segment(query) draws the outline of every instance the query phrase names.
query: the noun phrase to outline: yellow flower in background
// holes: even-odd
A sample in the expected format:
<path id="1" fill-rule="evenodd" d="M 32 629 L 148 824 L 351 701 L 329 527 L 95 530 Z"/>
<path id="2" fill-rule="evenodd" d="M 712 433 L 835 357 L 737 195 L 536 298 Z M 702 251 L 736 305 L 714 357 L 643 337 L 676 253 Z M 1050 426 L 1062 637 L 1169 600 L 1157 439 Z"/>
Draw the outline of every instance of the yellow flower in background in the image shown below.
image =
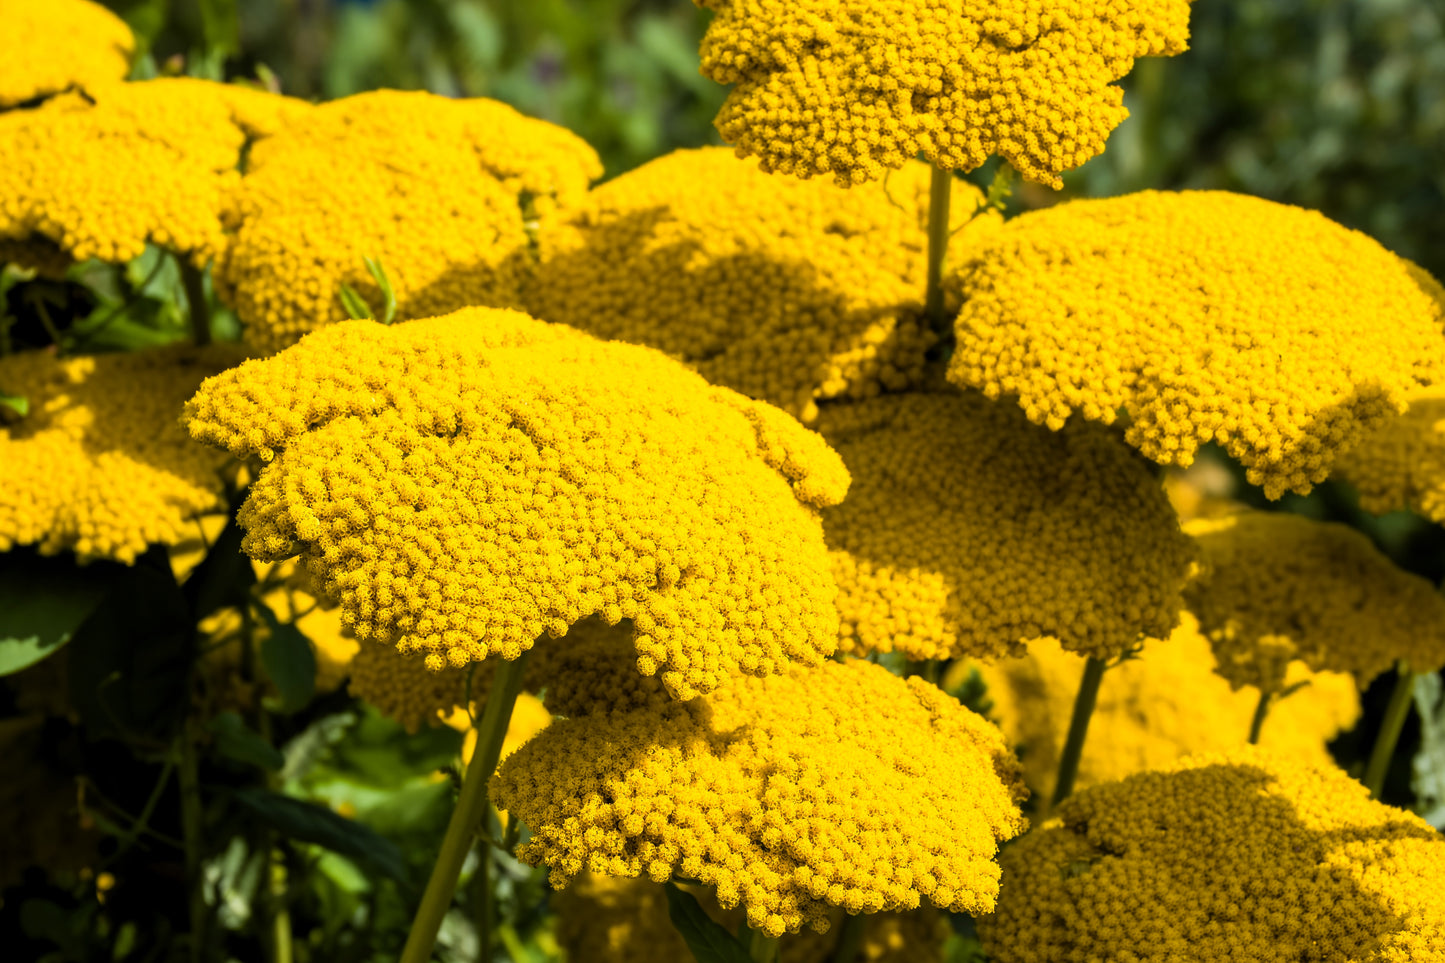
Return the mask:
<path id="1" fill-rule="evenodd" d="M 236 233 L 216 274 L 219 289 L 246 325 L 246 340 L 264 350 L 277 351 L 322 324 L 348 318 L 337 295 L 343 283 L 359 290 L 380 316 L 382 295 L 365 266 L 366 257 L 379 260 L 395 292 L 398 319 L 432 316 L 473 305 L 518 307 L 522 283 L 533 262 L 526 219 L 577 205 L 602 169 L 594 150 L 564 128 L 526 117 L 496 100 L 449 98 L 428 93 L 382 90 L 323 103 L 254 147 L 228 219 Z"/>
<path id="2" fill-rule="evenodd" d="M 1059 187 L 1061 174 L 1100 153 L 1110 132 L 1127 116 L 1116 81 L 1130 72 L 1136 57 L 1178 54 L 1187 48 L 1189 0 L 1003 0 L 696 0 L 716 12 L 701 45 L 702 73 L 733 88 L 715 122 L 722 136 L 742 154 L 760 156 L 765 170 L 805 177 L 831 172 L 841 185 L 861 183 L 898 168 L 921 151 L 938 168 L 972 170 L 997 153 L 1032 181 Z"/>
<path id="3" fill-rule="evenodd" d="M 713 887 L 721 907 L 746 906 L 749 925 L 770 935 L 827 927 L 830 906 L 870 913 L 917 908 L 921 899 L 952 912 L 987 913 L 998 892 L 997 844 L 1022 832 L 1017 764 L 992 725 L 922 679 L 905 680 L 861 660 L 790 669 L 785 675 L 738 679 L 712 695 L 681 704 L 655 697 L 642 704 L 612 701 L 613 679 L 634 675 L 625 645 L 591 674 L 598 701 L 587 707 L 583 691 L 574 693 L 574 709 L 517 751 L 492 782 L 492 798 L 533 830 L 519 858 L 549 867 L 552 886 L 562 887 L 584 869 L 601 874 L 666 880 L 675 875 Z"/>
<path id="4" fill-rule="evenodd" d="M 482 673 L 491 663 L 472 663 L 462 667 L 446 666 L 436 670 L 428 669 L 421 659 L 405 655 L 391 645 L 374 642 L 362 642 L 349 665 L 348 692 L 376 707 L 381 714 L 399 723 L 411 733 L 415 733 L 425 726 L 435 727 L 444 723 L 458 708 L 467 706 L 469 694 L 474 697 L 483 696 L 490 686 L 491 672 Z"/>
<path id="5" fill-rule="evenodd" d="M 1166 636 L 1176 623 L 1193 551 L 1157 481 L 1134 452 L 1099 425 L 1075 424 L 1058 433 L 1031 424 L 1015 406 L 991 402 L 974 392 L 894 395 L 859 404 L 826 407 L 818 429 L 838 449 L 855 481 L 845 502 L 824 512 L 824 525 L 840 593 L 841 648 L 852 653 L 899 650 L 913 659 L 1017 655 L 1029 639 L 1057 635 L 1070 650 L 1105 658 L 1122 654 L 1145 636 Z"/>
<path id="6" fill-rule="evenodd" d="M 1129 960 L 1151 963 L 1185 960 L 1278 961 L 1439 961 L 1445 941 L 1445 839 L 1417 815 L 1372 801 L 1365 787 L 1335 767 L 1317 768 L 1253 746 L 1228 753 L 1196 756 L 1170 767 L 1078 792 L 1059 805 L 1058 817 L 1003 851 L 1004 882 L 997 913 L 978 922 L 985 951 L 998 963 L 1067 960 Z"/>
<path id="7" fill-rule="evenodd" d="M 1404 414 L 1386 421 L 1340 458 L 1334 474 L 1357 488 L 1363 509 L 1378 514 L 1408 508 L 1435 522 L 1445 521 L 1445 386 L 1425 389 L 1411 396 L 1408 409 Z"/>
<path id="8" fill-rule="evenodd" d="M 0 24 L 4 24 L 5 40 L 0 43 L 0 110 L 74 88 L 85 89 L 125 79 L 136 42 L 125 22 L 100 4 L 79 0 L 0 0 Z"/>
<path id="9" fill-rule="evenodd" d="M 541 261 L 525 300 L 530 313 L 608 338 L 652 345 L 694 366 L 706 379 L 771 403 L 811 423 L 820 400 L 843 397 L 860 398 L 916 386 L 925 379 L 925 353 L 937 340 L 922 317 L 929 175 L 927 166 L 912 161 L 883 182 L 848 191 L 826 183 L 772 177 L 722 147 L 674 152 L 604 184 L 570 215 L 544 224 L 539 234 Z M 995 211 L 968 223 L 984 199 L 976 187 L 954 180 L 955 251 L 964 250 L 977 234 L 1000 223 Z"/>
<path id="10" fill-rule="evenodd" d="M 558 919 L 558 942 L 569 959 L 591 963 L 676 963 L 692 958 L 686 943 L 670 921 L 664 887 L 645 878 L 620 878 L 584 872 L 565 888 L 549 897 Z M 858 959 L 864 963 L 943 963 L 943 946 L 950 929 L 943 915 L 928 907 L 906 913 L 884 913 L 869 915 Z M 835 909 L 829 914 L 830 928 L 826 934 L 807 929 L 781 940 L 781 963 L 830 963 L 840 935 L 843 911 Z M 739 908 L 724 912 L 706 889 L 684 887 L 696 895 L 705 913 L 733 931 L 745 915 Z"/>
<path id="11" fill-rule="evenodd" d="M 1107 670 L 1100 688 L 1077 778 L 1078 788 L 1120 779 L 1137 772 L 1164 767 L 1189 754 L 1229 749 L 1246 744 L 1260 692 L 1250 685 L 1237 690 L 1215 673 L 1216 659 L 1193 614 L 1185 612 L 1181 625 L 1166 640 L 1148 639 L 1137 656 Z M 1033 800 L 1050 799 L 1085 660 L 1050 639 L 1031 640 L 1026 656 L 992 665 L 977 665 L 992 705 L 988 712 L 1019 752 Z M 1319 766 L 1334 765 L 1326 743 L 1355 724 L 1361 711 L 1357 685 L 1350 675 L 1333 672 L 1312 673 L 1302 662 L 1292 662 L 1285 675 L 1285 686 L 1301 686 L 1285 697 L 1271 701 L 1260 744 L 1297 761 Z"/>
<path id="12" fill-rule="evenodd" d="M 1059 428 L 1072 413 L 1111 424 L 1122 410 L 1129 418 L 1126 438 L 1156 462 L 1188 466 L 1200 444 L 1215 440 L 1248 469 L 1249 480 L 1275 499 L 1287 490 L 1305 494 L 1364 433 L 1405 408 L 1407 393 L 1445 373 L 1442 308 L 1425 273 L 1368 238 L 1310 211 L 1236 194 L 1204 192 L 1146 192 L 1109 199 L 1075 201 L 1022 215 L 980 239 L 951 283 L 964 298 L 949 379 L 1016 399 L 1034 421 Z"/>
<path id="13" fill-rule="evenodd" d="M 129 564 L 151 544 L 173 544 L 191 537 L 196 517 L 225 508 L 221 470 L 231 459 L 190 440 L 178 419 L 184 403 L 204 379 L 240 361 L 243 356 L 234 346 L 215 346 L 204 349 L 180 346 L 134 353 L 58 359 L 49 351 L 24 352 L 0 358 L 0 384 L 6 393 L 27 398 L 29 414 L 0 424 L 0 551 L 34 543 L 46 554 L 72 550 L 81 557 L 115 559 Z"/>
<path id="14" fill-rule="evenodd" d="M 1415 672 L 1432 672 L 1445 665 L 1445 599 L 1427 580 L 1399 569 L 1361 533 L 1342 524 L 1322 522 L 1287 513 L 1245 512 L 1216 519 L 1198 519 L 1184 526 L 1201 548 L 1202 570 L 1186 589 L 1185 598 L 1217 653 L 1218 672 L 1237 687 L 1249 685 L 1277 692 L 1285 683 L 1286 665 L 1297 658 L 1313 669 L 1352 673 L 1362 688 L 1403 658 Z"/>
<path id="15" fill-rule="evenodd" d="M 296 554 L 360 639 L 395 644 L 436 670 L 498 655 L 513 660 L 545 632 L 555 638 L 589 615 L 631 620 L 640 672 L 661 675 L 678 699 L 712 690 L 733 674 L 778 672 L 789 659 L 815 664 L 835 648 L 835 593 L 816 508 L 842 500 L 848 473 L 824 441 L 779 410 L 715 386 L 652 349 L 606 342 L 514 312 L 479 308 L 393 326 L 354 321 L 325 327 L 274 358 L 251 362 L 206 383 L 186 409 L 194 437 L 267 462 L 240 513 L 248 555 L 275 560 Z"/>
<path id="16" fill-rule="evenodd" d="M 35 109 L 0 114 L 0 239 L 24 242 L 36 234 L 58 245 L 71 259 L 125 262 L 140 255 L 149 241 L 205 266 L 226 244 L 222 221 L 229 194 L 240 181 L 239 167 L 247 141 L 275 131 L 286 117 L 311 109 L 303 102 L 246 88 L 189 78 L 172 78 L 133 83 L 114 83 L 56 97 Z"/>

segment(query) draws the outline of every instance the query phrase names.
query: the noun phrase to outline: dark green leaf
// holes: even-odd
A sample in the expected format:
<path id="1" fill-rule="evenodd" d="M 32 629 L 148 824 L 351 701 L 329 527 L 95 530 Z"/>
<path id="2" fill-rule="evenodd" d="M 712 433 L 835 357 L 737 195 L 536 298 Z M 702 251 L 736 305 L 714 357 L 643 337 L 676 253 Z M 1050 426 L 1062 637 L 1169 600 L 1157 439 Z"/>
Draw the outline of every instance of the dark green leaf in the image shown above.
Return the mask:
<path id="1" fill-rule="evenodd" d="M 96 609 L 109 591 L 119 566 L 108 564 L 79 567 L 68 558 L 42 558 L 29 551 L 17 551 L 0 555 L 0 675 L 7 675 L 21 670 L 49 656 L 69 642 L 76 631 Z"/>
<path id="2" fill-rule="evenodd" d="M 245 604 L 248 589 L 257 581 L 250 560 L 240 551 L 242 533 L 234 517 L 229 520 L 207 552 L 205 557 L 186 579 L 184 591 L 192 616 L 198 622 L 225 606 L 239 606 Z"/>
<path id="3" fill-rule="evenodd" d="M 267 770 L 279 771 L 286 761 L 280 752 L 246 724 L 236 712 L 226 711 L 212 719 L 208 726 L 215 739 L 216 750 L 222 756 Z"/>
<path id="4" fill-rule="evenodd" d="M 273 828 L 292 839 L 316 844 L 349 858 L 363 867 L 390 877 L 405 886 L 410 886 L 410 875 L 400 849 L 392 842 L 365 825 L 345 818 L 324 807 L 259 788 L 247 788 L 236 792 L 233 797 L 243 806 Z"/>
<path id="5" fill-rule="evenodd" d="M 261 661 L 281 697 L 283 712 L 295 712 L 309 703 L 314 694 L 316 671 L 315 655 L 309 639 L 292 623 L 280 623 L 268 605 L 257 601 L 255 605 L 270 631 L 260 646 Z"/>
<path id="6" fill-rule="evenodd" d="M 670 918 L 675 928 L 685 940 L 697 963 L 752 963 L 749 952 L 724 926 L 707 916 L 693 895 L 668 882 L 665 886 Z"/>

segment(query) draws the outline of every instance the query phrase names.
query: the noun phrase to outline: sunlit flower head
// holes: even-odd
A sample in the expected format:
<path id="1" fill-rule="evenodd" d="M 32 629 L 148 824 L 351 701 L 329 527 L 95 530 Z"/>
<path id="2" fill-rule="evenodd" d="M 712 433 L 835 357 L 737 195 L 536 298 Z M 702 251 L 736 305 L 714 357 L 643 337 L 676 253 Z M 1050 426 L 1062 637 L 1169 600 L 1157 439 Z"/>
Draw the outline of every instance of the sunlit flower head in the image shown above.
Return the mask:
<path id="1" fill-rule="evenodd" d="M 0 62 L 0 110 L 74 88 L 84 89 L 125 79 L 136 41 L 126 23 L 102 5 L 84 0 L 0 0 L 0 20 L 6 35 Z"/>

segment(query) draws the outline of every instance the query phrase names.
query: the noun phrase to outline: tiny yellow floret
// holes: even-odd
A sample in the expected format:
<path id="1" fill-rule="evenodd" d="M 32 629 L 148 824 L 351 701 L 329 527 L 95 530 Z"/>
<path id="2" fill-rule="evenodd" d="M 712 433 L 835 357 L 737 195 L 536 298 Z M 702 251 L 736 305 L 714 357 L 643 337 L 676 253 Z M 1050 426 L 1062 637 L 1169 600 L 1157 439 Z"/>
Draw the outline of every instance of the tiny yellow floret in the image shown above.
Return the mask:
<path id="1" fill-rule="evenodd" d="M 1445 385 L 1422 390 L 1411 396 L 1408 409 L 1404 414 L 1386 421 L 1339 459 L 1334 474 L 1358 489 L 1361 506 L 1366 510 L 1378 514 L 1404 509 L 1412 510 L 1436 523 L 1445 522 Z"/>
<path id="2" fill-rule="evenodd" d="M 938 168 L 972 170 L 997 153 L 1030 180 L 1059 188 L 1061 174 L 1100 153 L 1110 132 L 1127 116 L 1122 89 L 1112 84 L 1130 71 L 1137 57 L 1176 54 L 1187 48 L 1189 0 L 695 0 L 716 13 L 701 44 L 702 72 L 717 82 L 734 86 L 715 121 L 720 134 L 742 154 L 760 156 L 765 169 L 805 177 L 831 172 L 842 186 L 876 179 L 922 152 Z"/>
<path id="3" fill-rule="evenodd" d="M 1109 424 L 1122 411 L 1130 418 L 1126 438 L 1149 457 L 1164 464 L 1190 465 L 1200 444 L 1215 440 L 1248 469 L 1248 479 L 1276 499 L 1286 490 L 1304 493 L 1328 475 L 1335 459 L 1386 418 L 1405 409 L 1407 392 L 1445 378 L 1442 308 L 1425 273 L 1368 238 L 1314 212 L 1227 192 L 1146 192 L 1108 199 L 1075 201 L 1020 216 L 982 238 L 952 282 L 964 299 L 949 376 L 955 382 L 1014 397 L 1036 422 L 1059 426 L 1074 411 Z"/>
<path id="4" fill-rule="evenodd" d="M 0 61 L 0 110 L 75 88 L 83 89 L 123 80 L 128 72 L 136 41 L 125 21 L 101 5 L 87 0 L 0 0 L 0 22 L 6 34 Z"/>

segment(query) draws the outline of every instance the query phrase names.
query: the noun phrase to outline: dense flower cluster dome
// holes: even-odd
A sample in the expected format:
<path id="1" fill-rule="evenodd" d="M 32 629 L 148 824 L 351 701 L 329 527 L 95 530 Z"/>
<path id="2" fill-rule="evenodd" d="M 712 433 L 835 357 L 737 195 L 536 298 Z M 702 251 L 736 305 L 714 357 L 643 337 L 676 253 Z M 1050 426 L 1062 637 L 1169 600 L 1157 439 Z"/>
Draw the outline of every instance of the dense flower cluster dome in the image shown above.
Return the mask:
<path id="1" fill-rule="evenodd" d="M 532 262 L 526 218 L 578 204 L 602 167 L 593 149 L 567 130 L 521 115 L 507 105 L 487 99 L 455 99 L 426 93 L 382 90 L 326 102 L 255 146 L 228 218 L 236 233 L 217 272 L 218 285 L 246 325 L 246 341 L 266 350 L 278 350 L 321 324 L 348 318 L 337 295 L 343 283 L 358 290 L 380 316 L 382 297 L 365 264 L 366 257 L 379 260 L 393 289 L 400 319 L 437 315 L 471 305 L 518 306 L 522 281 Z"/>
<path id="2" fill-rule="evenodd" d="M 868 913 L 916 908 L 922 898 L 949 911 L 979 913 L 991 910 L 997 893 L 996 845 L 1023 830 L 1017 765 L 995 727 L 921 679 L 904 680 L 869 662 L 850 661 L 760 678 L 741 678 L 710 696 L 683 703 L 654 698 L 644 704 L 599 702 L 558 721 L 512 756 L 493 782 L 493 798 L 531 827 L 533 835 L 518 853 L 528 862 L 548 865 L 554 887 L 564 886 L 581 871 L 666 880 L 675 875 L 712 886 L 722 907 L 745 904 L 749 925 L 774 936 L 808 925 L 825 929 L 830 905 Z M 625 648 L 594 671 L 599 693 L 617 690 L 604 677 L 632 676 Z"/>
<path id="3" fill-rule="evenodd" d="M 828 406 L 818 428 L 841 454 L 855 481 L 846 501 L 823 514 L 838 586 L 843 650 L 857 652 L 898 650 L 915 659 L 1019 654 L 1024 641 L 1056 635 L 1070 650 L 1106 658 L 1126 652 L 1144 636 L 1166 636 L 1176 623 L 1193 551 L 1148 464 L 1101 426 L 1079 423 L 1056 433 L 1029 423 L 1017 407 L 991 402 L 975 392 L 895 395 L 852 405 Z"/>
<path id="4" fill-rule="evenodd" d="M 1202 572 L 1186 589 L 1186 600 L 1213 644 L 1220 674 L 1235 684 L 1277 690 L 1284 684 L 1286 664 L 1298 658 L 1314 669 L 1353 673 L 1361 687 L 1402 659 L 1416 671 L 1434 671 L 1445 665 L 1445 598 L 1425 579 L 1398 569 L 1365 535 L 1346 526 L 1283 513 L 1248 512 L 1219 518 L 1194 520 L 1185 527 L 1202 549 Z"/>
<path id="5" fill-rule="evenodd" d="M 1249 960 L 1264 963 L 1440 960 L 1445 940 L 1445 838 L 1416 815 L 1372 801 L 1365 787 L 1335 767 L 1316 768 L 1252 746 L 1225 754 L 1196 756 L 1168 768 L 1085 790 L 1062 802 L 1056 819 L 1007 849 L 1001 857 L 1005 882 L 997 913 L 978 924 L 986 952 L 999 963 L 1038 963 L 1061 960 L 1129 960 L 1141 963 L 1172 963 L 1179 960 Z"/>
<path id="6" fill-rule="evenodd" d="M 734 673 L 767 674 L 791 659 L 815 664 L 835 648 L 835 593 L 816 508 L 841 501 L 849 481 L 842 463 L 820 438 L 775 408 L 714 386 L 651 348 L 606 342 L 514 312 L 478 308 L 388 327 L 365 321 L 325 326 L 274 358 L 249 362 L 205 384 L 186 409 L 195 437 L 267 463 L 241 511 L 245 550 L 255 558 L 281 558 L 297 554 L 361 639 L 398 643 L 403 652 L 424 654 L 429 668 L 460 667 L 495 654 L 514 659 L 545 631 L 556 638 L 588 615 L 632 620 L 640 672 L 658 672 L 679 699 L 712 690 Z"/>
<path id="7" fill-rule="evenodd" d="M 1407 392 L 1445 377 L 1442 309 L 1422 271 L 1370 240 L 1313 212 L 1229 192 L 1146 192 L 1102 200 L 1075 201 L 1022 215 L 975 243 L 953 282 L 964 298 L 948 377 L 996 396 L 1015 396 L 1033 420 L 1058 428 L 1075 411 L 1092 420 L 1113 422 L 1121 410 L 1130 418 L 1126 438 L 1156 462 L 1189 465 L 1199 444 L 1215 440 L 1248 469 L 1249 480 L 1275 499 L 1287 490 L 1304 493 L 1328 475 L 1334 460 L 1382 420 L 1405 409 Z"/>
<path id="8" fill-rule="evenodd" d="M 1138 655 L 1108 669 L 1099 690 L 1075 784 L 1081 788 L 1168 765 L 1189 754 L 1226 750 L 1246 744 L 1260 691 L 1248 686 L 1238 690 L 1214 673 L 1216 661 L 1207 638 L 1200 633 L 1196 619 L 1189 612 L 1167 640 L 1147 639 Z M 992 665 L 977 665 L 992 705 L 988 711 L 1020 754 L 1033 798 L 1049 800 L 1085 662 L 1052 639 L 1031 640 L 1026 656 Z M 1344 673 L 1310 671 L 1302 662 L 1290 663 L 1284 682 L 1295 690 L 1271 703 L 1260 744 L 1295 760 L 1321 766 L 1333 764 L 1326 743 L 1355 724 L 1361 709 L 1355 679 Z"/>
<path id="9" fill-rule="evenodd" d="M 925 354 L 937 338 L 922 318 L 929 174 L 926 166 L 912 161 L 885 181 L 849 191 L 821 182 L 772 177 L 722 147 L 675 152 L 603 184 L 569 217 L 544 225 L 539 235 L 542 262 L 525 301 L 531 314 L 578 327 L 602 337 L 652 345 L 695 366 L 708 380 L 770 402 L 811 423 L 820 399 L 865 397 L 918 385 L 925 377 Z M 979 233 L 1000 223 L 996 211 L 975 218 L 983 197 L 972 185 L 954 180 L 954 251 L 964 250 Z"/>
<path id="10" fill-rule="evenodd" d="M 247 141 L 277 130 L 288 116 L 311 109 L 303 102 L 242 87 L 189 78 L 168 78 L 136 83 L 114 83 L 52 98 L 36 109 L 0 114 L 0 238 L 21 242 L 37 234 L 59 245 L 71 258 L 123 262 L 141 255 L 148 240 L 204 265 L 226 246 L 222 215 L 241 175 L 238 169 Z"/>
<path id="11" fill-rule="evenodd" d="M 1128 115 L 1115 82 L 1130 71 L 1136 57 L 1177 54 L 1187 48 L 1189 0 L 1008 0 L 1004 3 L 956 0 L 696 0 L 716 12 L 701 46 L 702 72 L 714 80 L 734 87 L 715 122 L 724 139 L 743 153 L 760 156 L 765 169 L 804 177 L 831 172 L 840 184 L 861 183 L 898 168 L 921 151 L 937 168 L 971 170 L 998 153 L 1030 180 L 1061 187 L 1059 174 L 1102 152 L 1107 135 Z"/>
<path id="12" fill-rule="evenodd" d="M 20 40 L 6 43 L 0 62 L 0 110 L 74 88 L 85 88 L 123 80 L 128 72 L 135 41 L 127 24 L 104 6 L 85 0 L 0 0 L 0 22 L 7 34 Z"/>
<path id="13" fill-rule="evenodd" d="M 1408 508 L 1436 522 L 1445 521 L 1445 386 L 1424 389 L 1411 397 L 1408 410 L 1402 415 L 1388 420 L 1340 458 L 1335 474 L 1358 489 L 1361 507 L 1378 514 Z"/>
<path id="14" fill-rule="evenodd" d="M 646 878 L 613 877 L 585 872 L 549 898 L 557 914 L 557 941 L 570 960 L 586 960 L 590 963 L 677 963 L 691 958 L 691 951 L 670 920 L 664 887 Z M 943 947 L 950 929 L 943 915 L 929 907 L 903 913 L 869 914 L 856 963 L 943 963 Z M 823 934 L 806 928 L 795 936 L 784 937 L 780 944 L 780 963 L 833 963 L 843 912 L 835 908 L 830 915 L 830 929 Z M 744 916 L 740 909 L 722 910 L 708 890 L 689 886 L 705 912 L 732 932 Z"/>
<path id="15" fill-rule="evenodd" d="M 190 440 L 176 420 L 183 405 L 203 379 L 241 360 L 240 352 L 227 345 L 203 349 L 181 346 L 141 352 L 61 359 L 47 351 L 24 352 L 0 358 L 0 391 L 27 399 L 28 415 L 0 422 L 0 552 L 18 545 L 36 544 L 45 554 L 73 550 L 79 555 L 131 562 L 151 544 L 173 544 L 189 536 L 195 516 L 224 508 L 221 468 L 230 459 Z"/>

